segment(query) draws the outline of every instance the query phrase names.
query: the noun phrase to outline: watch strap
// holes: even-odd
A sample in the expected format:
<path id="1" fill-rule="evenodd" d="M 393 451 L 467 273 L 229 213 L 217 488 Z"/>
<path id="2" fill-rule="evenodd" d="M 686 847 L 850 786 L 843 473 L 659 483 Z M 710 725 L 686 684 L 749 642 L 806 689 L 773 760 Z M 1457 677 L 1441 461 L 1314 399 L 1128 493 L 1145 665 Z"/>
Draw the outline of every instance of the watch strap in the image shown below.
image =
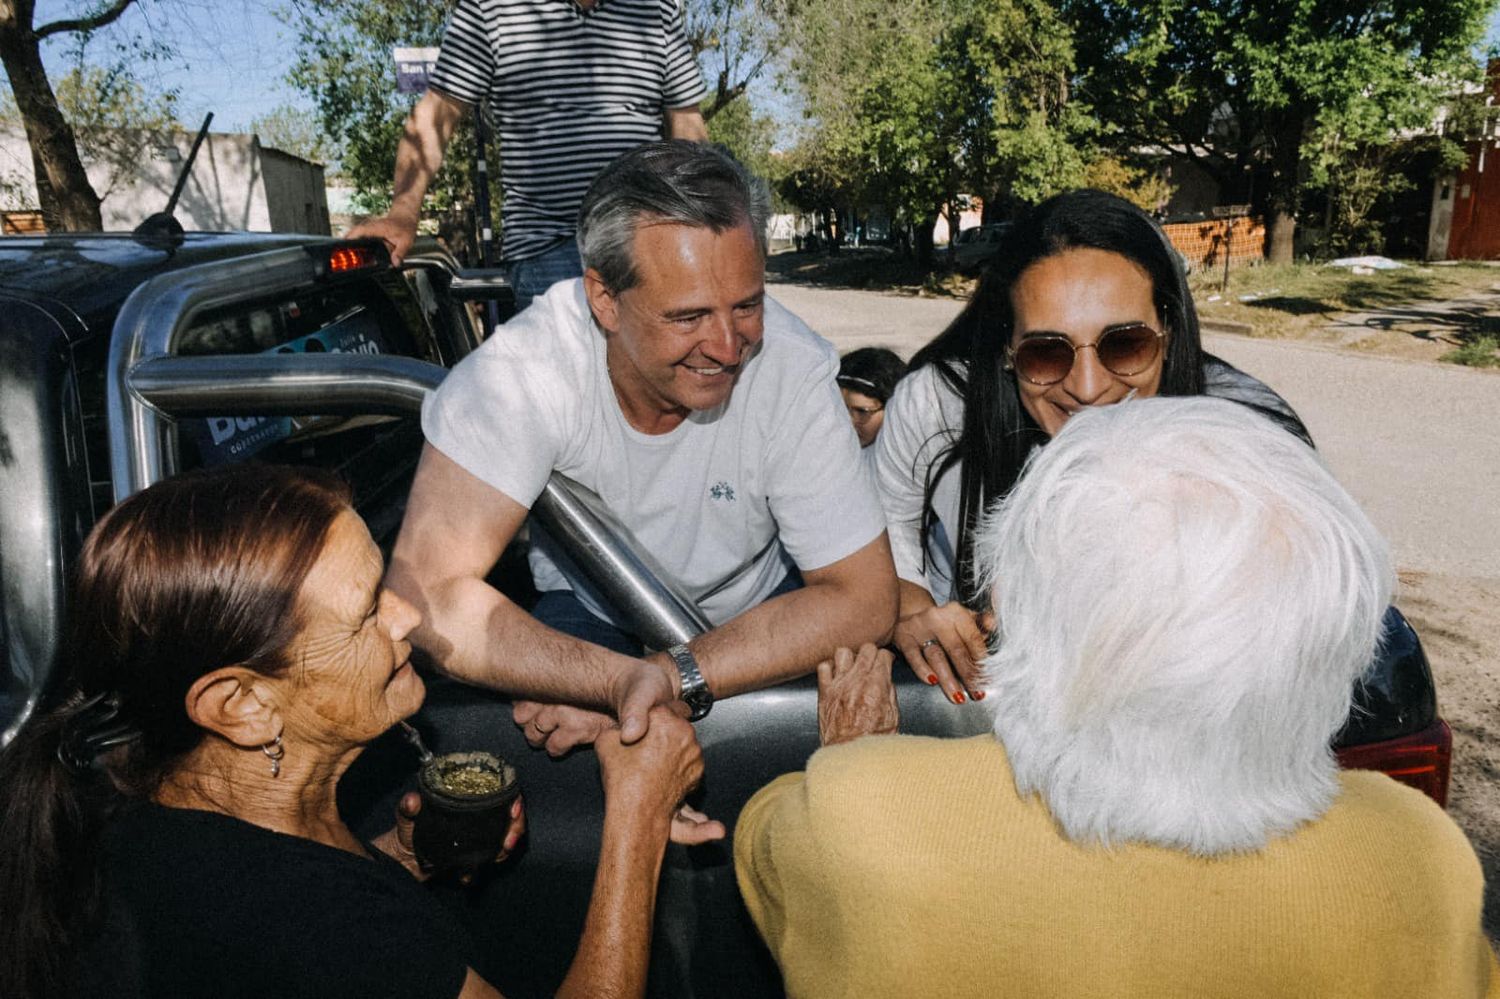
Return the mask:
<path id="1" fill-rule="evenodd" d="M 680 698 L 690 709 L 690 720 L 696 722 L 708 714 L 714 702 L 714 697 L 702 675 L 695 657 L 687 644 L 679 644 L 667 650 L 678 671 L 680 679 Z"/>

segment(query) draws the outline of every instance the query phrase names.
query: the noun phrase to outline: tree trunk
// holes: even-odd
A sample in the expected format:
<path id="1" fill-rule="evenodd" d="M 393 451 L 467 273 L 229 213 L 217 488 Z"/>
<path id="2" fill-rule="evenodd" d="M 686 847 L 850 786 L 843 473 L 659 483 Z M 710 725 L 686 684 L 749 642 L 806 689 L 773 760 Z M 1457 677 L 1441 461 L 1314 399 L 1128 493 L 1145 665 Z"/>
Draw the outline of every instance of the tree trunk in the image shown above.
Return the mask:
<path id="1" fill-rule="evenodd" d="M 1274 264 L 1292 263 L 1295 256 L 1295 237 L 1296 215 L 1299 208 L 1302 185 L 1301 145 L 1304 128 L 1303 117 L 1293 111 L 1282 120 L 1273 137 L 1272 169 L 1267 199 L 1267 231 L 1265 253 L 1267 261 Z"/>
<path id="2" fill-rule="evenodd" d="M 60 111 L 41 59 L 38 40 L 30 25 L 31 4 L 0 0 L 0 60 L 3 64 L 26 131 L 32 155 L 40 209 L 49 227 L 70 231 L 101 231 L 100 200 L 90 183 L 78 152 L 75 135 Z"/>
<path id="3" fill-rule="evenodd" d="M 937 219 L 936 213 L 919 221 L 915 227 L 914 238 L 914 248 L 916 261 L 919 267 L 925 271 L 929 271 L 933 268 L 934 246 L 934 229 Z"/>

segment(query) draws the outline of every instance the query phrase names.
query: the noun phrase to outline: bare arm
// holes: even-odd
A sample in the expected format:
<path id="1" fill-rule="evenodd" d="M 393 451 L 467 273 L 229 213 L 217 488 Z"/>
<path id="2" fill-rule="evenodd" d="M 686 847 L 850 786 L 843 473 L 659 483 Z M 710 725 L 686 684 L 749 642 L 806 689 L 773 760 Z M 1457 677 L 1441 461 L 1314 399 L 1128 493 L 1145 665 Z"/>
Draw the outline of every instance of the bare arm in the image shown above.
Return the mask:
<path id="1" fill-rule="evenodd" d="M 606 800 L 602 845 L 590 905 L 577 953 L 557 996 L 561 999 L 589 997 L 636 997 L 644 994 L 654 911 L 662 862 L 673 813 L 686 794 L 699 782 L 704 768 L 692 726 L 664 709 L 655 709 L 648 734 L 636 745 L 625 748 L 614 731 L 604 733 L 596 743 Z"/>
<path id="2" fill-rule="evenodd" d="M 387 585 L 422 611 L 423 621 L 411 638 L 447 672 L 459 679 L 531 699 L 576 703 L 607 710 L 619 717 L 625 742 L 634 742 L 644 733 L 651 705 L 673 701 L 675 694 L 663 669 L 571 637 L 544 626 L 488 584 L 485 578 L 528 514 L 526 508 L 474 476 L 430 445 L 424 449 L 388 574 Z"/>
<path id="3" fill-rule="evenodd" d="M 856 552 L 831 565 L 804 573 L 805 587 L 769 600 L 689 642 L 710 690 L 717 699 L 769 686 L 809 673 L 820 660 L 833 657 L 835 649 L 885 643 L 890 636 L 897 608 L 896 580 L 885 533 Z M 608 717 L 568 705 L 518 702 L 514 716 L 530 743 L 556 756 L 594 740 L 611 726 Z M 681 693 L 677 668 L 663 651 L 646 658 L 659 669 L 674 697 Z"/>
<path id="4" fill-rule="evenodd" d="M 897 611 L 896 578 L 885 533 L 852 554 L 828 566 L 803 573 L 806 586 L 764 602 L 689 643 L 705 679 L 715 697 L 724 697 L 772 685 L 811 672 L 819 661 L 830 657 L 837 647 L 857 648 L 866 643 L 882 644 L 889 639 Z M 670 668 L 669 660 L 663 656 L 659 659 Z"/>
<path id="5" fill-rule="evenodd" d="M 667 108 L 664 115 L 666 137 L 672 139 L 685 139 L 695 141 L 707 141 L 709 137 L 705 121 L 697 105 L 683 108 Z"/>
<path id="6" fill-rule="evenodd" d="M 390 251 L 393 264 L 399 265 L 414 241 L 423 199 L 432 180 L 441 166 L 445 149 L 468 106 L 436 90 L 430 88 L 417 102 L 408 118 L 397 150 L 392 203 L 387 215 L 360 223 L 347 232 L 349 237 L 378 237 L 385 241 Z"/>

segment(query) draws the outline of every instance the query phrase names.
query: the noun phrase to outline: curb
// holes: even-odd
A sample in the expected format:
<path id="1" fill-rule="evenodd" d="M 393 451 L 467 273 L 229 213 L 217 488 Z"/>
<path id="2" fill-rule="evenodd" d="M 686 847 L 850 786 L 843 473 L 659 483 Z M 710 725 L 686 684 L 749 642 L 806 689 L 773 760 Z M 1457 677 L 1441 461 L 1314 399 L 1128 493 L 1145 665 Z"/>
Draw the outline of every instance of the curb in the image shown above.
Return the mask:
<path id="1" fill-rule="evenodd" d="M 1248 336 L 1254 336 L 1254 327 L 1250 324 L 1218 319 L 1206 319 L 1200 316 L 1199 321 L 1200 330 L 1208 333 Z"/>

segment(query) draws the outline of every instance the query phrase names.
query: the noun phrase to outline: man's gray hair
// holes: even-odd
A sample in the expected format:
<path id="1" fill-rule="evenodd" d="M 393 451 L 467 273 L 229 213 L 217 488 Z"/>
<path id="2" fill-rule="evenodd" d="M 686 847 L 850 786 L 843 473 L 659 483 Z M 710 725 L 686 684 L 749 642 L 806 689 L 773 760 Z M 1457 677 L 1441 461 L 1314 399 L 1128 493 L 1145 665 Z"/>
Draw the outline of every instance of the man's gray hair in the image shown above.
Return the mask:
<path id="1" fill-rule="evenodd" d="M 611 293 L 619 293 L 637 284 L 638 276 L 631 250 L 636 229 L 642 224 L 667 223 L 709 228 L 718 234 L 748 223 L 763 258 L 766 253 L 766 233 L 771 201 L 766 185 L 747 171 L 721 146 L 682 140 L 666 140 L 640 146 L 616 158 L 594 179 L 580 207 L 577 238 L 583 265 L 598 272 Z"/>
<path id="2" fill-rule="evenodd" d="M 1396 582 L 1387 543 L 1310 447 L 1261 415 L 1230 401 L 1196 397 L 1129 401 L 1076 414 L 1055 439 L 1034 454 L 1015 489 L 988 517 L 976 542 L 976 565 L 984 567 L 998 622 L 997 651 L 985 661 L 986 701 L 1022 795 L 1037 791 L 1071 840 L 1096 843 L 1143 842 L 1208 855 L 1253 849 L 1326 811 L 1340 788 L 1329 742 L 1347 718 L 1355 684 L 1373 658 Z"/>

